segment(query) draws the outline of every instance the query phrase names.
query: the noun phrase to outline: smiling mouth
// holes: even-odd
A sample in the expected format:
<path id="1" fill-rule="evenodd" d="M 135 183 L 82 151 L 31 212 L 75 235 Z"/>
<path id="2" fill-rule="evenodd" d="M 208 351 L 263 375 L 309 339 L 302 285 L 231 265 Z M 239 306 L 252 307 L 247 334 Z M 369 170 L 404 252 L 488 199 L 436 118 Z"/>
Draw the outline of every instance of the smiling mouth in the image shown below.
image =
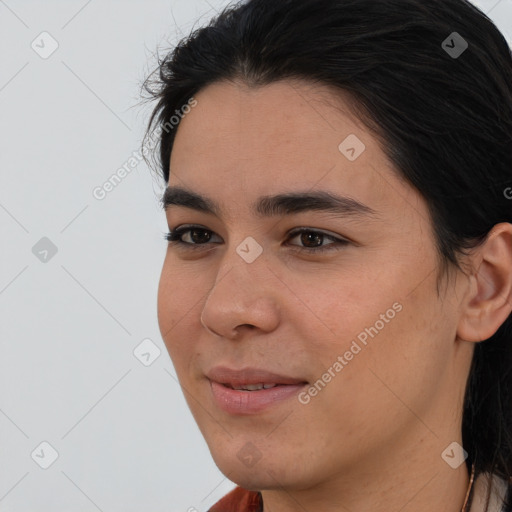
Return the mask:
<path id="1" fill-rule="evenodd" d="M 235 389 L 250 390 L 267 389 L 276 386 L 306 384 L 305 380 L 295 378 L 291 376 L 280 375 L 262 368 L 257 368 L 247 367 L 239 369 L 234 369 L 224 366 L 216 366 L 206 373 L 206 377 L 211 381 L 216 382 L 230 388 Z"/>
<path id="2" fill-rule="evenodd" d="M 264 389 L 269 389 L 280 386 L 287 386 L 287 384 L 266 383 L 254 384 L 249 384 L 236 386 L 228 383 L 220 383 L 224 386 L 231 389 L 242 391 L 256 391 Z"/>

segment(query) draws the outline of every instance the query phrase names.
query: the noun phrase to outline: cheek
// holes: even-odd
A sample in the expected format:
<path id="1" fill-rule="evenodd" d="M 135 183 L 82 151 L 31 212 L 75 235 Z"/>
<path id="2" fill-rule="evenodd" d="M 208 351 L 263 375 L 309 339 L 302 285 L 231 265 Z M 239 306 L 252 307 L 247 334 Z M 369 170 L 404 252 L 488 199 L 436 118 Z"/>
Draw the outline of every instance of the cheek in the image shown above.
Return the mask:
<path id="1" fill-rule="evenodd" d="M 372 418 L 384 428 L 391 430 L 393 420 L 398 423 L 408 421 L 409 407 L 422 417 L 443 379 L 452 344 L 449 322 L 450 311 L 445 312 L 437 300 L 432 282 L 427 284 L 423 293 L 409 296 L 397 293 L 390 296 L 391 301 L 384 301 L 382 307 L 368 310 L 367 314 L 359 317 L 360 326 L 352 325 L 353 329 L 330 354 L 331 365 L 338 355 L 348 355 L 351 359 L 344 367 L 329 393 L 329 402 L 336 402 L 345 415 L 349 410 L 356 418 Z M 387 308 L 388 302 L 401 306 L 391 310 Z M 368 425 L 364 428 L 371 430 L 375 427 Z M 352 349 L 354 343 L 361 348 Z M 380 313 L 385 315 L 381 321 Z M 352 350 L 358 354 L 352 355 Z"/>
<path id="2" fill-rule="evenodd" d="M 192 310 L 199 300 L 204 296 L 208 289 L 204 277 L 198 274 L 198 267 L 194 268 L 181 262 L 177 262 L 175 257 L 170 253 L 166 256 L 159 281 L 157 306 L 159 326 L 165 326 L 168 330 L 182 321 L 185 317 L 189 317 L 193 314 Z"/>
<path id="3" fill-rule="evenodd" d="M 446 357 L 451 345 L 447 342 L 450 334 L 450 309 L 441 305 L 435 290 L 435 278 L 433 274 L 412 292 L 410 284 L 418 275 L 413 266 L 388 267 L 387 272 L 348 272 L 335 281 L 327 281 L 328 285 L 318 285 L 322 281 L 305 279 L 295 282 L 294 290 L 301 299 L 296 301 L 296 317 L 300 323 L 300 328 L 308 342 L 312 373 L 316 380 L 325 375 L 325 380 L 329 380 L 328 369 L 337 376 L 330 381 L 338 383 L 326 385 L 332 389 L 338 389 L 333 399 L 339 402 L 341 390 L 351 390 L 365 402 L 378 404 L 371 396 L 374 389 L 381 396 L 380 388 L 386 387 L 379 378 L 392 388 L 407 395 L 411 389 L 422 390 L 427 382 L 443 371 L 443 361 Z M 345 396 L 348 405 L 359 407 L 350 397 Z M 367 389 L 368 393 L 361 393 L 361 389 Z M 343 358 L 340 364 L 338 356 Z"/>
<path id="4" fill-rule="evenodd" d="M 174 365 L 178 370 L 190 356 L 194 348 L 193 338 L 188 333 L 193 332 L 192 322 L 197 322 L 200 314 L 200 306 L 198 300 L 205 292 L 196 290 L 190 279 L 182 273 L 172 269 L 171 265 L 165 263 L 159 282 L 157 301 L 157 316 L 161 335 Z"/>
<path id="5" fill-rule="evenodd" d="M 309 333 L 304 337 L 316 348 L 312 352 L 321 353 L 335 350 L 343 352 L 349 348 L 352 339 L 378 322 L 379 330 L 388 325 L 380 320 L 380 314 L 387 315 L 390 323 L 399 314 L 392 306 L 397 300 L 396 285 L 380 281 L 367 270 L 357 269 L 353 266 L 349 269 L 343 268 L 337 272 L 327 269 L 321 270 L 310 276 L 303 276 L 288 279 L 289 287 L 292 291 L 287 300 L 290 315 L 300 324 L 301 331 Z"/>

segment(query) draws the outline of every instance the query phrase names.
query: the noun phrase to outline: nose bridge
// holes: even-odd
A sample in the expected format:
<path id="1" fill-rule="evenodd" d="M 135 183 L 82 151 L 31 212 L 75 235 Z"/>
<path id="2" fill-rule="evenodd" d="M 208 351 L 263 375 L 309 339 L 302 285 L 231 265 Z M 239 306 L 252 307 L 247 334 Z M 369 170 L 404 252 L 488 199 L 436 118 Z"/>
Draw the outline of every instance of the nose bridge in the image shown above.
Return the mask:
<path id="1" fill-rule="evenodd" d="M 263 233 L 257 234 L 253 233 L 254 236 L 248 235 L 243 238 L 239 237 L 233 244 L 228 244 L 228 249 L 223 256 L 216 282 L 214 286 L 221 283 L 225 278 L 229 279 L 229 274 L 233 274 L 231 278 L 235 275 L 238 281 L 261 281 L 264 276 L 273 273 L 268 269 L 264 251 Z"/>
<path id="2" fill-rule="evenodd" d="M 201 315 L 201 322 L 204 326 L 222 336 L 230 337 L 237 327 L 243 325 L 251 325 L 267 331 L 274 328 L 278 321 L 278 306 L 275 295 L 276 287 L 272 285 L 268 278 L 268 274 L 272 274 L 262 256 L 263 248 L 252 237 L 247 237 L 241 243 L 227 251 L 221 264 L 215 282 L 210 290 L 204 303 Z"/>

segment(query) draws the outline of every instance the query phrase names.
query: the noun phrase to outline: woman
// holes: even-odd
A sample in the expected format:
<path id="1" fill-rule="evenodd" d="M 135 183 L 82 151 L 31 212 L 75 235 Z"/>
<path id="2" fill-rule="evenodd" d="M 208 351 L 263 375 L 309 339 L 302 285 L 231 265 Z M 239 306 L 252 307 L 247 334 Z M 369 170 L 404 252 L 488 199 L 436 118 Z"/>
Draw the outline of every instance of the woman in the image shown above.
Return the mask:
<path id="1" fill-rule="evenodd" d="M 465 0 L 252 0 L 227 8 L 206 27 L 195 32 L 160 62 L 156 82 L 150 77 L 145 87 L 157 101 L 146 136 L 157 134 L 162 175 L 168 187 L 162 199 L 170 231 L 158 294 L 159 326 L 189 406 L 219 469 L 238 487 L 211 508 L 211 512 L 244 511 L 456 512 L 511 511 L 512 443 L 512 58 L 504 37 L 484 14 Z"/>

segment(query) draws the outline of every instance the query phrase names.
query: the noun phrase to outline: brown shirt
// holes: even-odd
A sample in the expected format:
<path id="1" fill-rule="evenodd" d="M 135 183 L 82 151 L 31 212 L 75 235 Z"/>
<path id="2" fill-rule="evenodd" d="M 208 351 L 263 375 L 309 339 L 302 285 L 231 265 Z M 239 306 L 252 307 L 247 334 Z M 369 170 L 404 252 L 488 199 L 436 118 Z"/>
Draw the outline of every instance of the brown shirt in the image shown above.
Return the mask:
<path id="1" fill-rule="evenodd" d="M 230 492 L 210 508 L 208 512 L 263 512 L 262 498 L 260 492 L 248 491 L 238 486 Z"/>

